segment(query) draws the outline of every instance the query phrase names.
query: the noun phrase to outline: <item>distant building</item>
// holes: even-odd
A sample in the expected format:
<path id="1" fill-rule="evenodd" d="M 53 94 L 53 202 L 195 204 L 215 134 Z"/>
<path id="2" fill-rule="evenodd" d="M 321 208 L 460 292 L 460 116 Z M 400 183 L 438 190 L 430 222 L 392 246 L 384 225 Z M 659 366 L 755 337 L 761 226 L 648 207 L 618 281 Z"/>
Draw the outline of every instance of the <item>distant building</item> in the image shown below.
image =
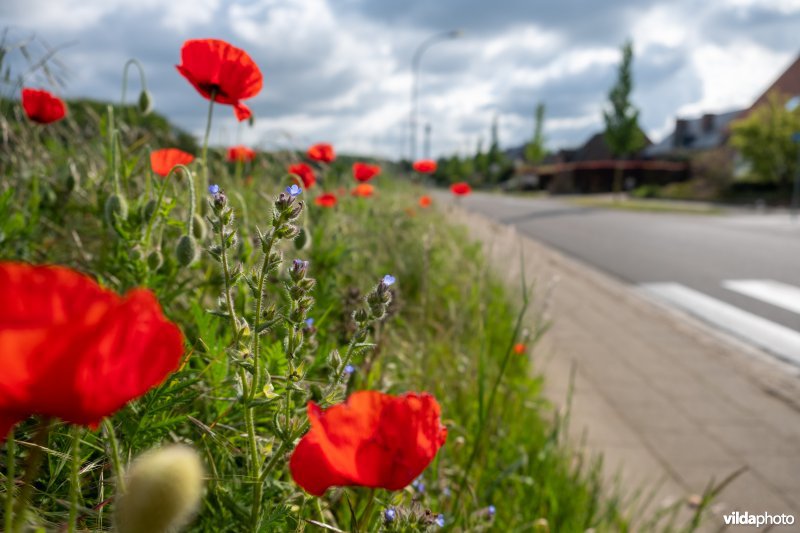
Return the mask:
<path id="1" fill-rule="evenodd" d="M 782 99 L 787 100 L 795 96 L 800 96 L 800 56 L 798 56 L 792 64 L 762 93 L 747 110 L 743 111 L 741 119 L 745 117 L 755 109 L 765 103 L 771 94 L 775 93 L 780 95 Z"/>
<path id="2" fill-rule="evenodd" d="M 730 124 L 742 115 L 742 109 L 718 114 L 705 114 L 700 117 L 691 119 L 683 118 L 676 118 L 674 130 L 662 140 L 645 148 L 642 153 L 642 157 L 649 158 L 685 159 L 697 152 L 715 149 L 725 145 L 728 138 Z"/>

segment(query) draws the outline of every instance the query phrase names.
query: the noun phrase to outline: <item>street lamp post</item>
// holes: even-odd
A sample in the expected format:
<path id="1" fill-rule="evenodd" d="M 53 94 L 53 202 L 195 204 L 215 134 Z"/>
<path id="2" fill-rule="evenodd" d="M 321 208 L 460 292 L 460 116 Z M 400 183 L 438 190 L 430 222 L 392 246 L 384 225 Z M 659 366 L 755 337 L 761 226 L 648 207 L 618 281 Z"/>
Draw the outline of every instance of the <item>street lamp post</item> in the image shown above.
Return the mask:
<path id="1" fill-rule="evenodd" d="M 444 32 L 435 34 L 428 38 L 419 45 L 412 58 L 412 81 L 411 104 L 409 123 L 410 158 L 412 162 L 416 159 L 417 137 L 417 123 L 419 88 L 419 69 L 422 56 L 428 49 L 436 43 L 457 38 L 462 35 L 462 30 L 451 30 Z"/>

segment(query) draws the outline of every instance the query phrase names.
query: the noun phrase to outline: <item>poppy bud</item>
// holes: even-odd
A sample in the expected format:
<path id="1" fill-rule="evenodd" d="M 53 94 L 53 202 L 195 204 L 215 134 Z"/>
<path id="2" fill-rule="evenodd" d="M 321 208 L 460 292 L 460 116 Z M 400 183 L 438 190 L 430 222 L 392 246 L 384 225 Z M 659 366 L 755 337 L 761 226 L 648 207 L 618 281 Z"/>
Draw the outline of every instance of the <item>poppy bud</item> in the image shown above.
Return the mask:
<path id="1" fill-rule="evenodd" d="M 152 111 L 153 107 L 152 97 L 148 90 L 143 90 L 140 94 L 138 102 L 139 110 L 143 115 L 148 115 Z"/>
<path id="2" fill-rule="evenodd" d="M 330 366 L 334 368 L 339 368 L 342 362 L 342 360 L 338 350 L 335 349 L 330 352 L 328 360 Z"/>
<path id="3" fill-rule="evenodd" d="M 144 260 L 144 253 L 141 248 L 137 247 L 135 247 L 131 249 L 129 256 L 133 261 L 140 261 Z"/>
<path id="4" fill-rule="evenodd" d="M 195 214 L 193 218 L 192 231 L 193 229 L 193 236 L 197 239 L 202 241 L 206 238 L 207 234 L 207 227 L 203 219 L 199 214 Z"/>
<path id="5" fill-rule="evenodd" d="M 202 495 L 203 481 L 203 469 L 199 456 L 192 448 L 182 445 L 170 445 L 154 451 L 147 452 L 135 460 L 126 477 L 126 492 L 118 496 L 115 508 L 115 520 L 116 530 L 120 533 L 148 533 L 160 531 L 176 531 L 187 525 L 198 506 Z"/>
<path id="6" fill-rule="evenodd" d="M 181 266 L 190 266 L 197 258 L 198 251 L 195 239 L 189 235 L 183 235 L 178 242 L 176 249 L 176 255 L 178 262 Z"/>
<path id="7" fill-rule="evenodd" d="M 301 227 L 299 232 L 297 236 L 294 240 L 294 245 L 297 250 L 303 250 L 309 248 L 311 240 L 310 240 L 307 229 L 305 227 Z"/>
<path id="8" fill-rule="evenodd" d="M 147 256 L 147 263 L 150 270 L 156 271 L 162 266 L 163 262 L 163 256 L 159 250 L 154 250 Z"/>
<path id="9" fill-rule="evenodd" d="M 128 211 L 128 206 L 127 202 L 123 196 L 115 194 L 111 194 L 107 199 L 104 208 L 104 214 L 106 222 L 110 225 L 113 226 L 117 218 L 124 220 L 127 219 Z"/>
<path id="10" fill-rule="evenodd" d="M 157 202 L 153 198 L 146 203 L 142 209 L 142 218 L 144 222 L 149 222 L 154 215 L 157 207 Z"/>

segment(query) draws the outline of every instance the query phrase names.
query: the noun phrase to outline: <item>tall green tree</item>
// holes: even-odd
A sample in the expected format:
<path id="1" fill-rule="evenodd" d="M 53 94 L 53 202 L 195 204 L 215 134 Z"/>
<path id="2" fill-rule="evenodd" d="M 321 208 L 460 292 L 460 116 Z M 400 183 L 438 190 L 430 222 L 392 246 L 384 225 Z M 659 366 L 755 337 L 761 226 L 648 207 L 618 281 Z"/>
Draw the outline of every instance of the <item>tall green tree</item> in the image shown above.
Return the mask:
<path id="1" fill-rule="evenodd" d="M 646 141 L 638 123 L 639 117 L 639 110 L 631 103 L 631 95 L 633 88 L 632 63 L 633 59 L 632 42 L 628 41 L 621 47 L 622 59 L 618 69 L 617 80 L 609 92 L 609 108 L 604 111 L 605 131 L 605 139 L 614 156 L 618 159 L 623 159 L 642 148 Z M 622 166 L 618 164 L 615 170 L 613 188 L 616 197 L 620 193 L 622 182 Z"/>
<path id="2" fill-rule="evenodd" d="M 786 97 L 773 92 L 769 97 L 767 102 L 759 106 L 745 118 L 733 124 L 732 131 L 731 144 L 738 149 L 751 166 L 751 177 L 755 180 L 774 183 L 787 191 L 797 169 L 799 145 L 792 141 L 792 135 L 796 132 L 800 132 L 800 108 L 790 111 L 785 108 Z"/>
<path id="3" fill-rule="evenodd" d="M 546 156 L 545 139 L 543 131 L 544 126 L 545 106 L 541 101 L 536 105 L 533 139 L 525 146 L 524 155 L 526 160 L 534 165 L 538 163 Z"/>

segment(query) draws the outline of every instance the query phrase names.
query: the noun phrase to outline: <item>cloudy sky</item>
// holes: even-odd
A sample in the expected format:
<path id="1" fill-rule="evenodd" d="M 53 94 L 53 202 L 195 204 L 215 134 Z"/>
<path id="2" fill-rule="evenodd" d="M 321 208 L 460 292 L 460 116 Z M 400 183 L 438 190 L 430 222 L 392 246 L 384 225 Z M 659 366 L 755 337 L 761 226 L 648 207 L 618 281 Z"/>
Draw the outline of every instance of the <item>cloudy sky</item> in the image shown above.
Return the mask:
<path id="1" fill-rule="evenodd" d="M 83 96 L 119 100 L 122 66 L 129 57 L 142 61 L 157 108 L 181 126 L 200 135 L 207 111 L 203 100 L 175 70 L 181 44 L 189 38 L 220 37 L 248 51 L 264 73 L 264 89 L 248 103 L 258 117 L 253 128 L 237 124 L 230 108 L 217 108 L 213 141 L 223 144 L 239 141 L 267 148 L 305 145 L 323 140 L 335 143 L 340 150 L 389 157 L 408 153 L 408 119 L 411 85 L 411 58 L 420 43 L 435 33 L 460 28 L 464 35 L 429 47 L 421 62 L 420 122 L 431 122 L 433 155 L 472 151 L 481 138 L 487 145 L 492 118 L 498 116 L 501 146 L 510 148 L 530 138 L 536 102 L 547 105 L 546 134 L 550 148 L 574 146 L 602 127 L 602 110 L 620 58 L 619 47 L 628 37 L 634 41 L 635 102 L 640 109 L 643 128 L 656 140 L 668 132 L 676 114 L 687 116 L 747 107 L 800 53 L 800 0 L 455 0 L 1 0 L 0 26 L 11 28 L 9 42 L 24 40 L 34 33 L 59 50 L 57 56 L 66 68 L 67 85 L 57 91 L 68 97 Z M 34 77 L 28 84 L 41 86 L 45 81 Z M 134 75 L 131 94 L 138 94 Z"/>

